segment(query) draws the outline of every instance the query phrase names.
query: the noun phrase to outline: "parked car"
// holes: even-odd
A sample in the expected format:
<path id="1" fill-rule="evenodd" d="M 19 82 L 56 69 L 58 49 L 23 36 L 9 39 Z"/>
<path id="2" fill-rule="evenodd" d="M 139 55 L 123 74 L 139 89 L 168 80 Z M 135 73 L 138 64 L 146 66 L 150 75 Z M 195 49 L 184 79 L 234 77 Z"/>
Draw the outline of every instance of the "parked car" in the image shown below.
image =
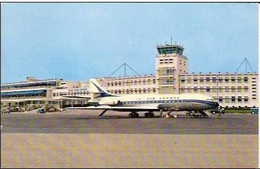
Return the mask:
<path id="1" fill-rule="evenodd" d="M 214 114 L 216 113 L 225 114 L 225 109 L 223 108 L 219 108 L 221 109 L 210 109 L 210 112 Z"/>
<path id="2" fill-rule="evenodd" d="M 37 113 L 44 114 L 42 113 L 46 113 L 45 112 L 44 108 L 38 108 Z"/>
<path id="3" fill-rule="evenodd" d="M 5 107 L 1 109 L 1 113 L 10 113 L 10 108 L 9 107 Z"/>
<path id="4" fill-rule="evenodd" d="M 258 114 L 259 108 L 251 108 L 251 113 L 254 114 Z"/>

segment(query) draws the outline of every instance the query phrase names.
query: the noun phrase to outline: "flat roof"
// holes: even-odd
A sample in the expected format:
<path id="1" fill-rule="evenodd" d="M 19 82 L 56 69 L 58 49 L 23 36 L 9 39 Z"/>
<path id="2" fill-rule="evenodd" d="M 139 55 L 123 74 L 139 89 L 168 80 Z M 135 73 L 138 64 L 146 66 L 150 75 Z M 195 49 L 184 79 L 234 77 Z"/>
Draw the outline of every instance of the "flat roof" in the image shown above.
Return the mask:
<path id="1" fill-rule="evenodd" d="M 51 83 L 61 80 L 64 80 L 61 78 L 58 78 L 54 79 L 46 79 L 34 81 L 28 81 L 30 82 L 26 81 L 16 82 L 9 83 L 5 83 L 1 84 L 1 87 L 14 86 L 28 85 L 35 84 Z"/>
<path id="2" fill-rule="evenodd" d="M 1 96 L 10 96 L 25 95 L 30 95 L 41 94 L 47 91 L 45 90 L 30 90 L 26 91 L 19 91 L 5 92 L 1 92 Z"/>
<path id="3" fill-rule="evenodd" d="M 33 82 L 19 83 L 10 83 L 1 85 L 1 87 L 25 87 L 34 86 L 41 85 L 54 84 L 57 82 L 55 81 L 39 81 L 41 82 L 36 81 L 38 82 Z"/>

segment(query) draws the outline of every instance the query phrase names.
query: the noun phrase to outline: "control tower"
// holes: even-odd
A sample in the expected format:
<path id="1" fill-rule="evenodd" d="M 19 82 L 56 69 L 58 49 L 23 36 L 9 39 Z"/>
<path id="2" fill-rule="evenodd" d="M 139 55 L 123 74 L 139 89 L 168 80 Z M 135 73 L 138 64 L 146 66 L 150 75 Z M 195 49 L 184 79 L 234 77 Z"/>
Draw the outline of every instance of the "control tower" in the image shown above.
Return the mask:
<path id="1" fill-rule="evenodd" d="M 163 45 L 158 45 L 157 47 L 158 53 L 156 56 L 156 75 L 158 90 L 157 90 L 159 94 L 178 94 L 179 92 L 179 75 L 187 72 L 187 57 L 183 55 L 184 47 L 176 44 L 174 45 L 165 43 L 167 44 Z"/>

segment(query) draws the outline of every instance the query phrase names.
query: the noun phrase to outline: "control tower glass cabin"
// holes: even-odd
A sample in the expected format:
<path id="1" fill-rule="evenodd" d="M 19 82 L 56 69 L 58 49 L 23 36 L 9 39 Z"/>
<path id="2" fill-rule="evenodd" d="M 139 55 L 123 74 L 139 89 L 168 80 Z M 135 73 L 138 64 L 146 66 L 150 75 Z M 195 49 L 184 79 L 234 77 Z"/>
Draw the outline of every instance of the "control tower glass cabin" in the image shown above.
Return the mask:
<path id="1" fill-rule="evenodd" d="M 159 54 L 175 54 L 173 53 L 177 54 L 182 55 L 184 48 L 178 45 L 173 45 L 167 44 L 165 45 L 158 45 L 157 48 Z"/>

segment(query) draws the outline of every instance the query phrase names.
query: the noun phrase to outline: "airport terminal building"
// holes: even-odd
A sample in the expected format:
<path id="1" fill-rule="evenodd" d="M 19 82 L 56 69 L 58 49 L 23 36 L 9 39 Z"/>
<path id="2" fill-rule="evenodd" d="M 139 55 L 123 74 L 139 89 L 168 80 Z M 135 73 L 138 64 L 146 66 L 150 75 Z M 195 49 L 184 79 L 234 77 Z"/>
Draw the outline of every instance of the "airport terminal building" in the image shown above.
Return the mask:
<path id="1" fill-rule="evenodd" d="M 101 78 L 99 79 L 104 88 L 110 92 L 116 94 L 148 94 L 152 93 L 163 94 L 173 93 L 171 94 L 194 93 L 204 94 L 213 97 L 214 100 L 219 102 L 221 107 L 258 107 L 258 97 L 259 99 L 258 90 L 258 73 L 246 73 L 242 74 L 236 73 L 220 73 L 222 72 L 202 74 L 188 73 L 187 62 L 188 62 L 187 57 L 183 55 L 184 47 L 177 45 L 171 45 L 167 44 L 157 46 L 158 53 L 155 58 L 156 66 L 156 70 L 155 75 L 149 75 L 130 77 L 106 78 Z"/>
<path id="2" fill-rule="evenodd" d="M 224 72 L 202 74 L 188 73 L 188 58 L 183 55 L 184 47 L 176 44 L 157 45 L 158 54 L 155 57 L 155 75 L 149 75 L 118 77 L 107 77 L 97 78 L 103 88 L 109 92 L 117 95 L 134 94 L 171 94 L 194 93 L 198 93 L 207 95 L 213 97 L 214 100 L 219 102 L 221 107 L 259 107 L 258 101 L 259 97 L 258 88 L 258 73 L 232 73 Z M 10 105 L 14 104 L 18 106 L 23 106 L 33 104 L 45 104 L 45 103 L 58 105 L 59 107 L 74 106 L 72 105 L 83 106 L 87 104 L 89 94 L 88 87 L 88 81 L 76 82 L 66 81 L 60 78 L 54 79 L 47 79 L 39 80 L 32 77 L 27 77 L 26 81 L 22 82 L 7 83 L 1 85 L 1 103 Z M 86 96 L 83 100 L 82 96 Z"/>
<path id="3" fill-rule="evenodd" d="M 87 99 L 79 99 L 74 96 L 88 96 L 89 94 L 86 84 L 86 82 L 75 82 L 65 81 L 61 78 L 51 79 L 44 79 L 40 80 L 33 77 L 26 77 L 26 81 L 9 83 L 3 84 L 1 87 L 1 104 L 10 106 L 14 104 L 19 107 L 23 107 L 33 105 L 41 105 L 48 104 L 57 105 L 60 109 L 66 105 L 74 105 L 72 104 L 78 105 L 78 104 L 82 105 L 87 104 Z"/>

